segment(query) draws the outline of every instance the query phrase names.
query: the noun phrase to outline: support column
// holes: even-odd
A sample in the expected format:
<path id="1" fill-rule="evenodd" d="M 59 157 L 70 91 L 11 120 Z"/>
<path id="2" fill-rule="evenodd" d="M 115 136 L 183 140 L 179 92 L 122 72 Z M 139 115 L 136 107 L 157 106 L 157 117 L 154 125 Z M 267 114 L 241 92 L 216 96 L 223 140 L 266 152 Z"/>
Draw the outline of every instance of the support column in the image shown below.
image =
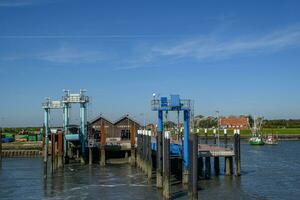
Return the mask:
<path id="1" fill-rule="evenodd" d="M 80 119 L 81 123 L 80 124 L 81 140 L 82 151 L 81 158 L 81 163 L 85 163 L 85 149 L 86 133 L 86 105 L 85 103 L 81 103 L 80 106 Z"/>
<path id="2" fill-rule="evenodd" d="M 240 156 L 240 130 L 237 130 L 234 135 L 234 144 L 235 160 L 235 176 L 240 176 L 241 171 Z"/>
<path id="3" fill-rule="evenodd" d="M 214 168 L 215 174 L 217 177 L 220 173 L 220 172 L 219 157 L 214 157 Z"/>
<path id="4" fill-rule="evenodd" d="M 204 176 L 203 170 L 204 166 L 203 157 L 199 157 L 198 160 L 198 176 L 199 178 Z"/>
<path id="5" fill-rule="evenodd" d="M 183 172 L 182 180 L 183 185 L 188 184 L 188 173 L 189 159 L 188 152 L 189 146 L 188 148 L 189 136 L 189 112 L 188 110 L 184 110 L 184 133 L 183 150 L 183 169 L 182 174 Z"/>
<path id="6" fill-rule="evenodd" d="M 163 195 L 165 199 L 170 199 L 171 197 L 171 193 L 170 186 L 171 188 L 170 181 L 170 174 L 171 176 L 170 169 L 170 133 L 169 131 L 165 131 L 164 135 L 163 152 Z"/>
<path id="7" fill-rule="evenodd" d="M 64 134 L 62 133 L 61 132 L 58 136 L 58 168 L 63 167 L 63 148 L 64 144 L 63 142 Z"/>
<path id="8" fill-rule="evenodd" d="M 135 147 L 135 135 L 136 137 L 135 131 L 135 127 L 134 123 L 135 123 L 134 121 L 132 127 L 131 125 L 130 134 L 131 150 L 131 155 L 130 162 L 132 166 L 134 166 L 136 162 Z"/>
<path id="9" fill-rule="evenodd" d="M 230 176 L 231 174 L 231 164 L 230 157 L 225 157 L 225 174 L 226 176 Z"/>
<path id="10" fill-rule="evenodd" d="M 103 123 L 105 122 L 102 122 L 100 133 L 100 166 L 105 166 L 105 142 L 106 144 L 105 139 L 106 141 L 105 134 L 105 127 Z"/>
<path id="11" fill-rule="evenodd" d="M 224 143 L 226 149 L 227 147 L 228 140 L 227 135 L 227 129 L 224 129 Z"/>
<path id="12" fill-rule="evenodd" d="M 93 158 L 92 147 L 89 147 L 89 165 L 92 165 L 93 161 Z"/>
<path id="13" fill-rule="evenodd" d="M 205 178 L 208 179 L 211 177 L 211 161 L 210 157 L 205 157 Z"/>
<path id="14" fill-rule="evenodd" d="M 55 157 L 55 138 L 53 133 L 52 132 L 50 136 L 51 138 L 51 169 L 52 173 L 54 172 L 55 164 L 54 162 L 56 161 L 54 161 Z"/>
<path id="15" fill-rule="evenodd" d="M 48 146 L 49 142 L 48 138 L 49 124 L 49 109 L 46 108 L 44 111 L 44 122 L 45 132 L 45 136 L 44 153 L 44 178 L 47 178 L 47 170 L 48 154 Z"/>
<path id="16" fill-rule="evenodd" d="M 162 159 L 162 142 L 163 136 L 162 138 L 163 132 L 163 112 L 164 111 L 160 110 L 158 112 L 158 120 L 157 143 L 157 150 L 156 154 L 157 162 L 157 167 L 156 171 L 157 175 L 157 186 L 158 188 L 162 188 L 163 184 L 162 179 L 162 170 L 163 166 Z"/>
<path id="17" fill-rule="evenodd" d="M 205 130 L 205 144 L 208 144 L 208 134 L 207 136 L 208 129 L 205 128 L 204 132 Z"/>
<path id="18" fill-rule="evenodd" d="M 189 150 L 190 159 L 189 168 L 189 185 L 188 189 L 189 189 L 188 193 L 189 199 L 194 200 L 198 199 L 198 137 L 196 134 L 192 134 L 190 140 L 189 138 L 190 143 Z"/>
<path id="19" fill-rule="evenodd" d="M 65 137 L 68 133 L 69 119 L 69 104 L 67 103 L 65 103 L 63 108 L 64 110 L 64 132 L 63 143 L 64 149 L 63 147 L 64 152 L 63 155 L 64 159 L 64 163 L 68 163 L 69 158 L 68 155 L 68 142 L 67 142 Z"/>
<path id="20" fill-rule="evenodd" d="M 148 158 L 147 163 L 148 161 L 148 181 L 151 181 L 152 175 L 152 156 L 151 141 L 151 131 L 148 131 L 148 136 L 147 134 L 148 140 L 147 146 L 148 148 Z"/>

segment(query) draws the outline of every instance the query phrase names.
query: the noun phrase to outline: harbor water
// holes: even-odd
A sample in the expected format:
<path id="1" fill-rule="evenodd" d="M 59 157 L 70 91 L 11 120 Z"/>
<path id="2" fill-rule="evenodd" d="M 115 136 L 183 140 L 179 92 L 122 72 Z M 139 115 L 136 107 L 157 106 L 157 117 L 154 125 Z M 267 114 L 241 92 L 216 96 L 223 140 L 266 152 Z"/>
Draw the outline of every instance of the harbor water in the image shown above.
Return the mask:
<path id="1" fill-rule="evenodd" d="M 74 164 L 68 165 L 63 169 L 58 170 L 45 181 L 43 178 L 43 166 L 41 158 L 4 158 L 0 170 L 0 199 L 114 199 L 162 199 L 162 196 L 155 186 L 155 178 L 149 184 L 145 176 L 141 171 L 126 164 L 120 165 L 109 165 L 102 169 L 96 164 L 92 166 L 86 165 Z M 251 146 L 244 142 L 241 147 L 242 169 L 242 177 L 226 177 L 223 173 L 223 164 L 221 161 L 221 175 L 218 177 L 213 176 L 210 180 L 200 180 L 199 199 L 299 199 L 300 195 L 300 141 L 282 141 L 277 145 Z M 178 183 L 173 182 L 172 191 L 174 199 L 187 199 L 187 194 Z"/>

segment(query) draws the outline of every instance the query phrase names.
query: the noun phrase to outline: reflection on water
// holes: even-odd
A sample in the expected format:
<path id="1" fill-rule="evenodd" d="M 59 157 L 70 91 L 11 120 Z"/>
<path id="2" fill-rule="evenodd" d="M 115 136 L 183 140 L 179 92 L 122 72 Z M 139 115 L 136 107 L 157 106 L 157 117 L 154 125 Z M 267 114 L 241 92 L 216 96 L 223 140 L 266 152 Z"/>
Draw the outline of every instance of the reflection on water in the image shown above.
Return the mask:
<path id="1" fill-rule="evenodd" d="M 69 165 L 63 169 L 56 172 L 45 181 L 43 179 L 43 171 L 42 160 L 38 158 L 36 159 L 4 159 L 0 171 L 0 199 L 162 199 L 160 193 L 156 190 L 154 178 L 150 184 L 149 184 L 145 176 L 138 170 L 127 165 L 111 165 L 101 169 L 97 164 L 92 166 L 76 164 Z M 251 146 L 247 144 L 242 145 L 242 177 L 225 177 L 224 175 L 200 182 L 201 189 L 199 192 L 199 198 L 208 199 L 297 199 L 300 194 L 300 162 L 299 158 L 300 148 L 300 142 L 282 142 L 276 146 Z M 186 193 L 178 183 L 174 182 L 172 186 L 173 197 L 176 199 L 187 199 Z M 221 159 L 220 165 L 222 170 L 224 165 Z"/>

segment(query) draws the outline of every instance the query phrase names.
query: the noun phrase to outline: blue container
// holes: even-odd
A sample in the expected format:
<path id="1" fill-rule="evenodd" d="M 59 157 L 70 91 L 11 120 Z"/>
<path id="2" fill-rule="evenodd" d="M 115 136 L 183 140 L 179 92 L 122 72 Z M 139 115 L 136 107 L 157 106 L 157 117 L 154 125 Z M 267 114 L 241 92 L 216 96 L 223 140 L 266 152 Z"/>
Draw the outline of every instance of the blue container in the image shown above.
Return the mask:
<path id="1" fill-rule="evenodd" d="M 14 140 L 14 138 L 2 138 L 2 143 L 7 143 L 15 141 Z"/>

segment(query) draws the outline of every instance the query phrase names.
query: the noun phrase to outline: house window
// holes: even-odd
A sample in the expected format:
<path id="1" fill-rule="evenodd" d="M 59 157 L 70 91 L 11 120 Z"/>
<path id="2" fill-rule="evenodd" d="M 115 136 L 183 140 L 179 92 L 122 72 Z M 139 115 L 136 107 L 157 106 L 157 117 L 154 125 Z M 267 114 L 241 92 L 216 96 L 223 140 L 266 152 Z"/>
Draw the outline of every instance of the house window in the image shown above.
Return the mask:
<path id="1" fill-rule="evenodd" d="M 129 140 L 130 138 L 130 130 L 121 130 L 121 140 Z"/>

